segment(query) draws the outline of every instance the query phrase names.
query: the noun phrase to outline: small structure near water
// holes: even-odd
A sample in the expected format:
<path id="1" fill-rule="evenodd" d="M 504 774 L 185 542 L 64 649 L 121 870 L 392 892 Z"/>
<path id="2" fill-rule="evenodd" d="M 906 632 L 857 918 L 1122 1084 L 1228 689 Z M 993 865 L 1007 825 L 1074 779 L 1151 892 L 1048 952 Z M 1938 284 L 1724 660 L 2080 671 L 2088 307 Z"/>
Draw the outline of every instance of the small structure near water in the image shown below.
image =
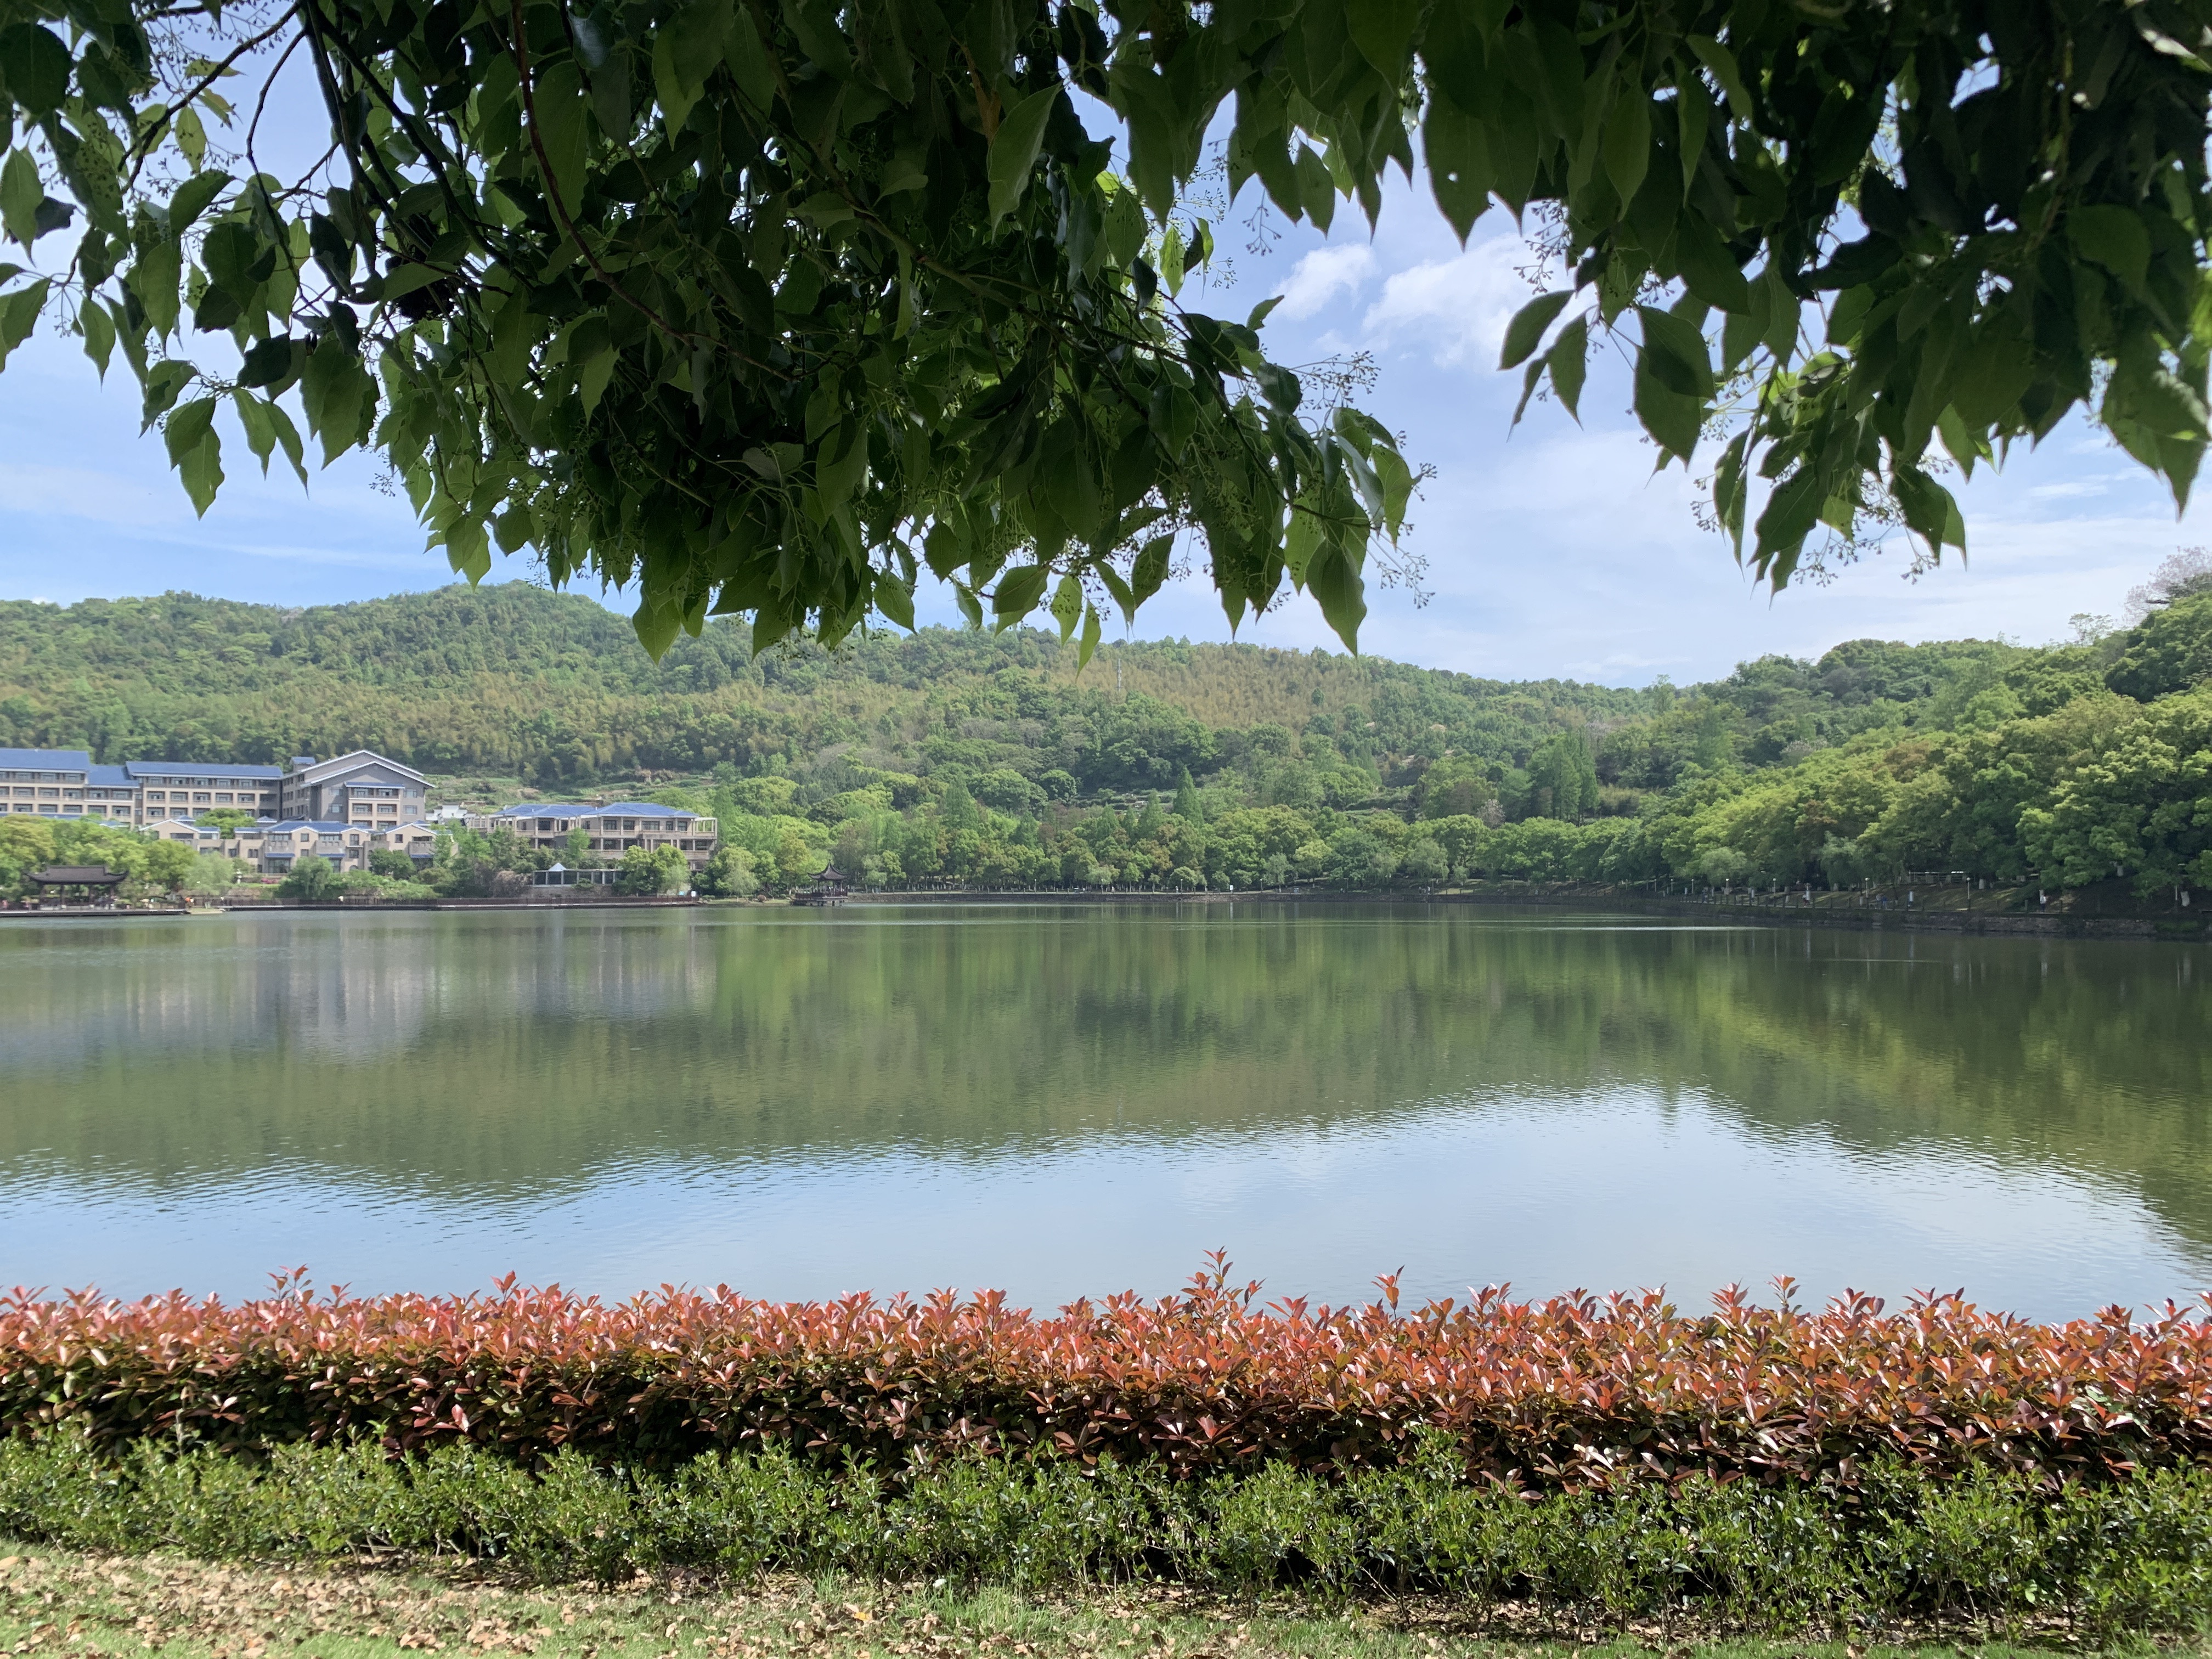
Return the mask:
<path id="1" fill-rule="evenodd" d="M 815 878 L 813 885 L 793 894 L 791 902 L 795 906 L 823 907 L 845 903 L 848 895 L 846 876 L 831 862 Z"/>
<path id="2" fill-rule="evenodd" d="M 41 905 L 58 901 L 66 903 L 73 901 L 102 908 L 114 908 L 117 888 L 128 878 L 126 872 L 113 871 L 101 866 L 56 866 L 27 872 L 27 878 L 39 888 Z"/>

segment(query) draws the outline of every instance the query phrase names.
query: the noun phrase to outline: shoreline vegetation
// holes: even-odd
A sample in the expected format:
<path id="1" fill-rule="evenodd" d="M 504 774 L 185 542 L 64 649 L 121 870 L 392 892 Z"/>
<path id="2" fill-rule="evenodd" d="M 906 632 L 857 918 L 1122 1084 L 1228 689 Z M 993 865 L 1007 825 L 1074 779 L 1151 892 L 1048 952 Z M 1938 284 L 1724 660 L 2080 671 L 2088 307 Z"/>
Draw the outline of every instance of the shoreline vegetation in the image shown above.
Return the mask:
<path id="1" fill-rule="evenodd" d="M 0 1320 L 0 1535 L 68 1553 L 283 1564 L 451 1561 L 518 1583 L 631 1585 L 641 1575 L 745 1589 L 776 1575 L 1060 1595 L 1109 1586 L 1363 1608 L 1437 1596 L 1492 1628 L 1677 1621 L 1689 1633 L 1822 1632 L 1862 1642 L 1935 1626 L 2100 1643 L 2126 1632 L 2197 1632 L 2212 1619 L 2212 1328 L 2197 1310 L 2035 1325 L 1936 1296 L 1895 1310 L 1850 1295 L 1815 1311 L 1723 1292 L 1699 1316 L 1647 1296 L 1514 1304 L 1496 1291 L 1401 1311 L 1389 1279 L 1377 1303 L 1341 1310 L 1259 1301 L 1218 1263 L 1182 1293 L 1149 1303 L 1128 1295 L 1035 1315 L 994 1295 L 786 1304 L 671 1290 L 615 1304 L 514 1285 L 468 1297 L 317 1296 L 295 1278 L 258 1301 L 10 1297 Z"/>
<path id="2" fill-rule="evenodd" d="M 935 629 L 754 653 L 743 629 L 716 620 L 652 664 L 617 618 L 583 599 L 512 585 L 293 611 L 178 596 L 60 607 L 0 603 L 0 742 L 229 759 L 368 747 L 434 774 L 439 803 L 475 805 L 616 794 L 716 817 L 722 842 L 700 880 L 711 896 L 784 896 L 834 863 L 854 890 L 1328 890 L 1364 893 L 1501 884 L 1660 892 L 1899 894 L 1963 881 L 2077 914 L 2183 913 L 2190 890 L 2212 885 L 2212 562 L 2195 553 L 2172 560 L 2130 629 L 2085 617 L 2069 644 L 1844 642 L 1814 662 L 1766 657 L 1711 684 L 1626 690 L 1558 680 L 1510 684 L 1363 657 L 1176 641 L 1104 645 L 1085 672 L 1049 634 Z M 566 855 L 514 836 L 452 831 L 404 895 L 356 873 L 365 897 L 486 896 Z M 96 826 L 12 815 L 0 823 L 0 890 L 36 863 L 111 857 Z"/>

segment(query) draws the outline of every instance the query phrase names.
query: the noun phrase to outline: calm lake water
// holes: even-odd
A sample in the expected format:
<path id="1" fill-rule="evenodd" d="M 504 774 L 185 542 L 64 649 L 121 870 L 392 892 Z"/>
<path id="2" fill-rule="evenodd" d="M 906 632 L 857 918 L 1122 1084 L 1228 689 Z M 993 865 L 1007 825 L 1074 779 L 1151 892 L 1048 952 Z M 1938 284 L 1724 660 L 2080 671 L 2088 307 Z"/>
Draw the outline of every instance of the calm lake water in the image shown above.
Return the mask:
<path id="1" fill-rule="evenodd" d="M 1492 908 L 1241 905 L 1146 908 L 853 906 L 842 910 L 310 915 L 0 925 L 0 1284 L 250 1293 L 289 1265 L 356 1290 L 481 1288 L 502 1271 L 617 1295 L 669 1280 L 780 1296 L 996 1285 L 1036 1306 L 1120 1289 L 1172 1289 L 1217 1245 L 1273 1293 L 1351 1299 L 1392 1268 L 1417 1297 L 1504 1281 L 1528 1293 L 1662 1285 L 1692 1304 L 1719 1285 L 1796 1274 L 1809 1294 L 1942 1287 L 2041 1317 L 2188 1295 L 2212 1283 L 2212 957 L 2202 946 L 2023 941 L 1698 925 Z"/>

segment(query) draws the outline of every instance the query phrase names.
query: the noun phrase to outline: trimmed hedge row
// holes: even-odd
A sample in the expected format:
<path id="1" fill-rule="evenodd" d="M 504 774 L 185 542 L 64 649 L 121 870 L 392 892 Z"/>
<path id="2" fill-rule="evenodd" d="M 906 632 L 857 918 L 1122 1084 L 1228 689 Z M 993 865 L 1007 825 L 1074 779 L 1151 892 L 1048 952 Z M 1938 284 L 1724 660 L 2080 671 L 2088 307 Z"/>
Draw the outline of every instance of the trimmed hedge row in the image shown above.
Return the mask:
<path id="1" fill-rule="evenodd" d="M 0 1534 L 125 1553 L 171 1547 L 205 1558 L 305 1559 L 392 1550 L 489 1557 L 537 1580 L 625 1579 L 637 1570 L 689 1569 L 725 1576 L 834 1570 L 897 1580 L 943 1577 L 1030 1588 L 1104 1579 L 1169 1577 L 1236 1593 L 1295 1587 L 1330 1595 L 1431 1589 L 1486 1602 L 1516 1601 L 1608 1620 L 1682 1610 L 1737 1627 L 1868 1626 L 1904 1618 L 2064 1619 L 2092 1632 L 2191 1628 L 2212 1615 L 2212 1471 L 2173 1470 L 2051 1492 L 2029 1476 L 1989 1469 L 1943 1477 L 1893 1462 L 1864 1470 L 1849 1489 L 1826 1480 L 1773 1487 L 1693 1476 L 1678 1485 L 1525 1498 L 1465 1477 L 1450 1440 L 1425 1433 L 1399 1465 L 1336 1480 L 1271 1462 L 1249 1473 L 1178 1480 L 1160 1467 L 960 1457 L 881 1475 L 855 1466 L 836 1470 L 782 1450 L 700 1459 L 667 1474 L 599 1467 L 566 1449 L 534 1474 L 471 1445 L 393 1462 L 374 1446 L 281 1448 L 261 1464 L 206 1449 L 173 1456 L 146 1443 L 112 1462 L 75 1434 L 0 1443 Z"/>
<path id="2" fill-rule="evenodd" d="M 672 1469 L 711 1450 L 781 1444 L 898 1466 L 917 1448 L 1152 1462 L 1182 1475 L 1274 1461 L 1342 1472 L 1390 1466 L 1423 1426 L 1449 1434 L 1465 1464 L 1525 1492 L 1561 1492 L 1705 1473 L 1802 1482 L 1882 1459 L 1939 1473 L 1988 1467 L 2068 1481 L 2197 1464 L 2212 1455 L 2212 1322 L 2178 1308 L 2138 1325 L 2121 1309 L 2063 1326 L 2039 1326 L 1938 1297 L 1889 1313 L 1873 1297 L 1847 1297 L 1817 1312 L 1757 1306 L 1731 1290 L 1705 1316 L 1684 1315 L 1656 1296 L 1516 1304 L 1495 1291 L 1401 1314 L 1388 1280 L 1383 1302 L 1346 1310 L 1266 1305 L 1218 1269 L 1157 1303 L 1127 1296 L 1037 1317 L 997 1296 L 780 1304 L 672 1290 L 617 1304 L 504 1283 L 494 1297 L 318 1298 L 295 1286 L 237 1306 L 175 1295 L 126 1304 L 88 1295 L 0 1301 L 0 1433 L 40 1432 L 69 1424 L 109 1448 L 141 1439 L 248 1449 L 378 1436 L 393 1453 L 465 1441 L 529 1463 L 574 1445 L 599 1460 Z"/>

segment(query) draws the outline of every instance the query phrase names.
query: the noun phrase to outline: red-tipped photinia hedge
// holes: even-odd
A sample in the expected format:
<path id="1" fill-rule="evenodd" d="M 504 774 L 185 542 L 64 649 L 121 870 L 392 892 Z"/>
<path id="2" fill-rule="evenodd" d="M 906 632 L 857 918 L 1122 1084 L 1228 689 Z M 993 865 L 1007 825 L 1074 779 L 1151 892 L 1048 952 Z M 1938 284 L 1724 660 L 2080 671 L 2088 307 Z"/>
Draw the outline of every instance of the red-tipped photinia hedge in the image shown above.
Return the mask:
<path id="1" fill-rule="evenodd" d="M 0 1425 L 17 1433 L 73 1424 L 112 1443 L 143 1437 L 249 1447 L 379 1434 L 395 1452 L 463 1437 L 528 1459 L 568 1443 L 610 1458 L 664 1466 L 709 1449 L 780 1440 L 820 1452 L 896 1459 L 921 1449 L 1156 1459 L 1192 1474 L 1273 1457 L 1319 1468 L 1389 1462 L 1422 1424 L 1456 1436 L 1474 1468 L 1540 1487 L 1610 1483 L 1701 1469 L 1769 1479 L 1841 1473 L 1881 1456 L 1941 1469 L 1987 1462 L 2087 1477 L 2212 1458 L 2212 1322 L 2173 1305 L 2144 1323 L 2114 1308 L 2093 1320 L 2039 1326 L 1940 1296 L 1890 1312 L 1875 1298 L 1850 1295 L 1820 1310 L 1759 1306 L 1732 1289 L 1706 1315 L 1684 1314 L 1655 1295 L 1515 1303 L 1496 1291 L 1401 1312 L 1388 1279 L 1382 1302 L 1344 1310 L 1260 1299 L 1217 1271 L 1154 1303 L 1127 1295 L 1039 1317 L 995 1294 L 782 1304 L 669 1288 L 618 1304 L 504 1280 L 490 1297 L 314 1297 L 295 1281 L 237 1306 L 175 1294 L 126 1304 L 89 1294 L 0 1301 Z"/>

